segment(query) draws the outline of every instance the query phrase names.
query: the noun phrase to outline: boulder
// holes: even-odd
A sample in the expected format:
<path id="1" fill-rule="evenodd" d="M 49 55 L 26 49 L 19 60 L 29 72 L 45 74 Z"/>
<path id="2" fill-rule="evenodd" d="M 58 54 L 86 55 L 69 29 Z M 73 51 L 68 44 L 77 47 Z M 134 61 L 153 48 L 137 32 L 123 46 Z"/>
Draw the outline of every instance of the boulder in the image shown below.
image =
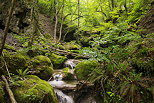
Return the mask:
<path id="1" fill-rule="evenodd" d="M 48 57 L 41 55 L 37 56 L 36 56 L 30 60 L 28 64 L 29 64 L 28 67 L 30 71 L 31 74 L 34 74 L 38 76 L 42 79 L 48 80 L 52 75 L 53 71 L 53 66 L 50 59 Z"/>
<path id="2" fill-rule="evenodd" d="M 28 59 L 29 61 L 29 57 L 25 55 L 23 55 L 19 53 L 12 53 L 5 50 L 3 51 L 4 53 L 3 59 L 2 57 L 0 58 L 1 60 L 0 66 L 4 68 L 2 68 L 3 70 L 2 71 L 3 73 L 1 74 L 6 74 L 6 69 L 4 65 L 6 61 L 7 68 L 8 66 L 9 72 L 10 72 L 14 74 L 17 74 L 17 70 L 22 69 L 20 70 L 25 70 L 26 69 L 28 65 L 27 64 Z"/>
<path id="3" fill-rule="evenodd" d="M 63 69 L 64 77 L 63 75 L 63 80 L 72 80 L 77 79 L 75 77 L 74 70 L 71 70 L 67 67 Z"/>
<path id="4" fill-rule="evenodd" d="M 68 57 L 58 55 L 53 53 L 50 55 L 51 62 L 53 63 L 54 68 L 61 68 L 62 67 L 64 63 L 67 58 Z"/>
<path id="5" fill-rule="evenodd" d="M 78 64 L 76 65 L 75 69 L 75 73 L 77 77 L 78 80 L 87 80 L 89 75 L 94 69 L 98 68 L 100 64 L 99 63 L 98 61 L 94 60 L 86 60 L 82 61 Z"/>
<path id="6" fill-rule="evenodd" d="M 14 94 L 15 98 L 18 103 L 58 103 L 58 101 L 56 95 L 52 86 L 47 82 L 43 80 L 42 80 L 36 76 L 32 75 L 28 75 L 27 77 L 26 75 L 26 79 L 21 81 L 22 80 L 16 81 L 12 84 L 12 90 Z"/>

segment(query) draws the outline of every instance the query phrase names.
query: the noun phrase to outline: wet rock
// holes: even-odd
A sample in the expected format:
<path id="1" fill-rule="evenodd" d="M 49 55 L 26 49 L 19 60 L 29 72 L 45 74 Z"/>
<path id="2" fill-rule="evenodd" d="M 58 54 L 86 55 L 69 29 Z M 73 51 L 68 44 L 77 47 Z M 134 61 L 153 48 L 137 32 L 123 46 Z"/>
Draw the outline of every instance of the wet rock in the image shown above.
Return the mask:
<path id="1" fill-rule="evenodd" d="M 64 77 L 63 75 L 63 80 L 76 80 L 76 77 L 74 73 L 74 70 L 71 70 L 67 67 L 63 69 Z"/>
<path id="2" fill-rule="evenodd" d="M 76 41 L 70 41 L 72 42 L 68 42 L 64 44 L 64 48 L 67 50 L 77 50 L 81 48 L 82 47 L 78 44 L 74 42 Z"/>
<path id="3" fill-rule="evenodd" d="M 94 85 L 86 81 L 80 81 L 77 85 L 76 89 L 74 93 L 74 99 L 76 103 L 96 103 L 95 97 L 94 86 Z"/>

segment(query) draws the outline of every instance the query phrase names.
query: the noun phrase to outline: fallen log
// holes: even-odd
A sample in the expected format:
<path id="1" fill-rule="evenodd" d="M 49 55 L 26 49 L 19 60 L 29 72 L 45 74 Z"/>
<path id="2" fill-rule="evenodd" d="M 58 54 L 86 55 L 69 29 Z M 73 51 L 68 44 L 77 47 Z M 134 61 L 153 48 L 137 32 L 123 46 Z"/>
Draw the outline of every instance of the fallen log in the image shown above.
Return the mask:
<path id="1" fill-rule="evenodd" d="M 9 86 L 7 79 L 6 80 L 5 76 L 2 75 L 2 79 L 3 79 L 6 85 L 6 89 L 9 95 L 11 102 L 12 103 L 17 103 L 14 97 L 14 95 L 12 91 Z"/>
<path id="2" fill-rule="evenodd" d="M 74 57 L 79 56 L 80 58 L 87 59 L 91 57 L 87 55 L 80 55 L 80 54 L 67 51 L 55 48 L 56 47 L 50 47 L 50 49 L 59 54 L 66 55 L 66 56 L 70 56 Z"/>

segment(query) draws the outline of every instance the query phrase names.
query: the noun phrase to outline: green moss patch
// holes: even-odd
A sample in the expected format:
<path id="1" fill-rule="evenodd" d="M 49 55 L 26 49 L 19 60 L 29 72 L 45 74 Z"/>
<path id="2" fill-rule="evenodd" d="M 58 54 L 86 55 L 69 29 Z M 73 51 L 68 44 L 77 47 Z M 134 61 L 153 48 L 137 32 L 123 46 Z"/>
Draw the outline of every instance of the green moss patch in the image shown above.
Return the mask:
<path id="1" fill-rule="evenodd" d="M 31 73 L 36 75 L 43 79 L 47 80 L 48 79 L 52 76 L 53 70 L 53 66 L 50 59 L 47 57 L 42 55 L 38 55 L 40 56 L 37 56 L 33 58 L 30 60 L 28 68 L 30 69 Z"/>
<path id="2" fill-rule="evenodd" d="M 74 74 L 71 72 L 70 71 L 68 67 L 67 67 L 63 69 L 64 76 L 63 79 L 66 80 L 71 80 L 75 79 Z"/>
<path id="3" fill-rule="evenodd" d="M 51 61 L 52 62 L 54 67 L 56 68 L 60 68 L 64 65 L 63 64 L 67 58 L 64 56 L 62 56 L 52 53 L 50 57 Z"/>
<path id="4" fill-rule="evenodd" d="M 5 59 L 5 61 L 8 68 L 11 73 L 17 74 L 17 71 L 15 70 L 20 69 L 25 70 L 26 69 L 28 65 L 27 64 L 28 59 L 29 61 L 29 57 L 21 54 L 19 53 L 11 53 L 7 51 L 4 51 L 4 55 L 4 60 L 2 60 L 1 60 L 3 63 L 2 64 L 4 65 L 4 61 Z"/>
<path id="5" fill-rule="evenodd" d="M 22 81 L 17 81 L 12 84 L 12 88 L 15 98 L 16 99 L 18 103 L 58 103 L 58 101 L 53 89 L 53 87 L 51 87 L 49 83 L 43 80 L 42 80 L 36 76 L 32 75 L 28 75 L 30 76 L 26 76 L 26 80 Z"/>
<path id="6" fill-rule="evenodd" d="M 87 80 L 89 75 L 94 69 L 98 68 L 100 64 L 95 60 L 87 60 L 83 61 L 76 65 L 75 70 L 76 75 L 78 80 Z"/>

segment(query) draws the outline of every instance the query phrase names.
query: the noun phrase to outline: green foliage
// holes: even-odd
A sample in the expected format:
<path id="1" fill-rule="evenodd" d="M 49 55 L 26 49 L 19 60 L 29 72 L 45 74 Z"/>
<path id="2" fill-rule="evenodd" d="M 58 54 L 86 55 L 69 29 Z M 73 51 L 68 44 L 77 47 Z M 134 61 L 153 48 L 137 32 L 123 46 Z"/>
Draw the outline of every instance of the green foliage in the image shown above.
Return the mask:
<path id="1" fill-rule="evenodd" d="M 38 3 L 39 11 L 42 13 L 50 15 L 53 8 L 53 0 L 38 0 Z"/>
<path id="2" fill-rule="evenodd" d="M 131 102 L 140 103 L 142 101 L 144 103 L 145 101 L 149 103 L 150 103 L 151 99 L 149 99 L 153 96 L 149 93 L 148 88 L 150 87 L 148 83 L 143 81 L 149 81 L 149 84 L 151 80 L 147 78 L 141 78 L 141 74 L 142 76 L 141 72 L 140 74 L 132 73 L 134 72 L 130 73 L 129 77 L 125 77 L 124 75 L 125 80 L 120 86 L 120 95 L 126 99 L 127 101 Z M 148 96 L 143 96 L 146 94 Z"/>
<path id="3" fill-rule="evenodd" d="M 19 70 L 16 70 L 18 74 L 21 79 L 21 80 L 26 79 L 24 77 L 29 74 L 29 71 L 30 70 L 26 69 L 24 71 L 21 69 L 17 69 Z"/>

